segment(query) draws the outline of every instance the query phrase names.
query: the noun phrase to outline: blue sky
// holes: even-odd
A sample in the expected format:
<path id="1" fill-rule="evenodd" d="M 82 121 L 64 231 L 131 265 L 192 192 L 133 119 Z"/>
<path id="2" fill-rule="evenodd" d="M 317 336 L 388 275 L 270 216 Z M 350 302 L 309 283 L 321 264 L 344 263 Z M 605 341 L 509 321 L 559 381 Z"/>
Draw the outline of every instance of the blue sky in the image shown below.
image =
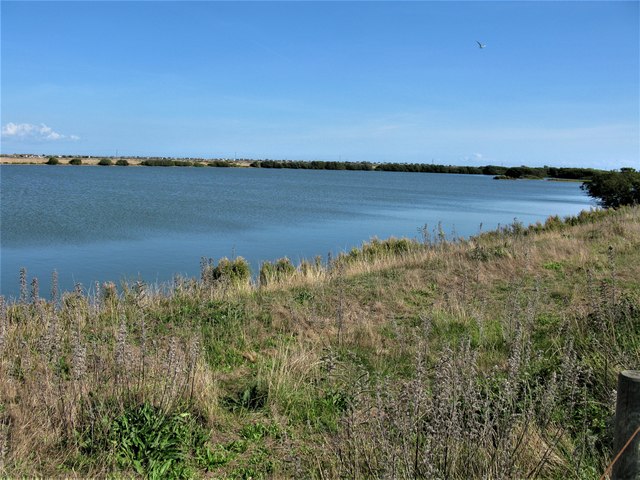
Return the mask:
<path id="1" fill-rule="evenodd" d="M 84 2 L 23 2 L 1 1 L 2 26 L 1 97 L 2 153 L 29 153 L 227 157 L 416 162 L 455 164 L 549 165 L 612 168 L 640 165 L 640 73 L 639 2 Z M 476 39 L 487 45 L 479 50 Z"/>

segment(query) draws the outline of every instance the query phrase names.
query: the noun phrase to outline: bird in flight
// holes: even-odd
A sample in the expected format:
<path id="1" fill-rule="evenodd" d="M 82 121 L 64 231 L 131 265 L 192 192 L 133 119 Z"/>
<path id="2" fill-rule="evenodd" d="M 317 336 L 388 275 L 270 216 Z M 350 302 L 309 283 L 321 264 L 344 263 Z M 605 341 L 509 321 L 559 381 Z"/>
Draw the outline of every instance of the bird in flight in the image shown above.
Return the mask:
<path id="1" fill-rule="evenodd" d="M 477 41 L 476 41 L 478 45 L 478 46 L 480 49 L 484 49 L 486 46 L 486 44 L 482 44 L 481 42 Z"/>

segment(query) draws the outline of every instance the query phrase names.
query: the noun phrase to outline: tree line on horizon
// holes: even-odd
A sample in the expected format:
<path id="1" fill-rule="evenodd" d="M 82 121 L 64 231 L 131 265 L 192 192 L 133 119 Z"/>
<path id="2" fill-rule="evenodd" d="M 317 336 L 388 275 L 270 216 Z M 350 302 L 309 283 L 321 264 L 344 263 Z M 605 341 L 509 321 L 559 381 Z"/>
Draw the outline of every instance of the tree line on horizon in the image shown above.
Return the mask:
<path id="1" fill-rule="evenodd" d="M 417 163 L 398 163 L 394 162 L 376 163 L 365 161 L 358 162 L 342 161 L 303 160 L 241 159 L 232 160 L 220 158 L 208 159 L 181 159 L 149 157 L 131 157 L 144 160 L 139 163 L 144 166 L 194 166 L 233 167 L 238 166 L 240 162 L 245 162 L 252 168 L 327 170 L 372 171 L 463 174 L 488 175 L 501 178 L 514 179 L 527 178 L 532 179 L 553 178 L 571 180 L 590 180 L 594 175 L 608 172 L 600 169 L 574 167 L 554 167 L 546 166 L 540 167 L 518 166 L 510 167 L 494 165 L 476 166 L 465 166 Z M 50 157 L 47 164 L 57 164 L 58 157 Z M 86 158 L 81 155 L 76 158 Z M 622 167 L 621 171 L 628 170 Z M 58 156 L 63 158 L 68 156 Z"/>
<path id="2" fill-rule="evenodd" d="M 279 168 L 325 170 L 352 170 L 433 173 L 466 174 L 501 176 L 508 178 L 555 178 L 573 180 L 579 180 L 590 179 L 594 174 L 604 171 L 590 168 L 562 167 L 530 167 L 526 166 L 510 167 L 492 165 L 480 166 L 463 166 L 415 163 L 396 163 L 392 162 L 376 164 L 369 162 L 317 161 L 259 160 L 251 161 L 249 166 L 255 168 Z"/>

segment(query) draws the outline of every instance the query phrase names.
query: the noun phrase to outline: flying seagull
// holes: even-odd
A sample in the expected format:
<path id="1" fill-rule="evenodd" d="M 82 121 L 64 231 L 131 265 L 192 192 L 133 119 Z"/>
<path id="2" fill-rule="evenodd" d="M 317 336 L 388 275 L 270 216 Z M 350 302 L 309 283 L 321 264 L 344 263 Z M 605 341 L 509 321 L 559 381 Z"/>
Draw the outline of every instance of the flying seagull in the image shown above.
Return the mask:
<path id="1" fill-rule="evenodd" d="M 486 46 L 486 44 L 483 44 L 478 41 L 476 41 L 478 45 L 478 46 L 480 49 L 484 49 Z"/>

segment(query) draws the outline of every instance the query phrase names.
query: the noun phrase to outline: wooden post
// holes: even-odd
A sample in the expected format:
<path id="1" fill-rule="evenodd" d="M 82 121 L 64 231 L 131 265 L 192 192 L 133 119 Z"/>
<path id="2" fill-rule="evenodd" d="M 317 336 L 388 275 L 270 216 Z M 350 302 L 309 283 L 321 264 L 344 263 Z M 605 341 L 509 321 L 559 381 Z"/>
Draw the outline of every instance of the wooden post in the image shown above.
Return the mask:
<path id="1" fill-rule="evenodd" d="M 619 374 L 618 379 L 613 454 L 617 455 L 624 447 L 624 451 L 614 463 L 611 478 L 615 480 L 640 479 L 640 434 L 636 431 L 640 426 L 640 370 L 625 370 Z M 635 437 L 628 443 L 635 432 Z"/>

